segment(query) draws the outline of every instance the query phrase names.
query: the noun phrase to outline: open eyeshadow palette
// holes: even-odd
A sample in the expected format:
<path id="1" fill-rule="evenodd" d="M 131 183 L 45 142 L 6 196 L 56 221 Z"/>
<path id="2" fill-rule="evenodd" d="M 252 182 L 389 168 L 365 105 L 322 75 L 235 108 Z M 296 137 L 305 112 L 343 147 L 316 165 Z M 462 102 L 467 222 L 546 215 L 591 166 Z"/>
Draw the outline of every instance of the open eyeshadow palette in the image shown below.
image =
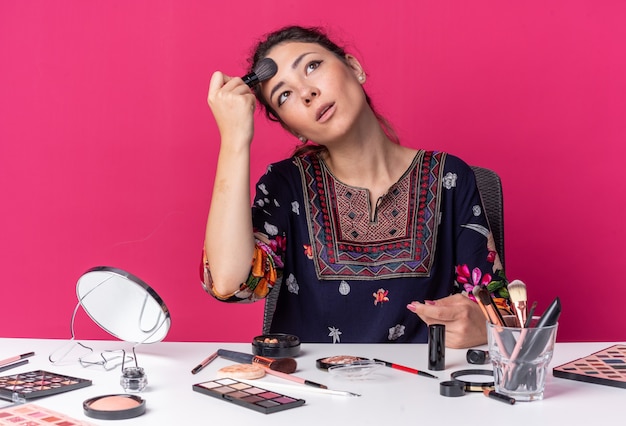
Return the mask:
<path id="1" fill-rule="evenodd" d="M 553 368 L 553 376 L 563 378 L 617 387 L 626 388 L 626 345 L 621 344 L 617 344 L 587 356 Z"/>
<path id="2" fill-rule="evenodd" d="M 300 406 L 304 404 L 305 400 L 291 397 L 261 388 L 229 378 L 222 378 L 193 385 L 192 390 L 208 395 L 263 413 L 268 414 Z"/>
<path id="3" fill-rule="evenodd" d="M 0 398 L 11 400 L 18 398 L 23 399 L 32 399 L 69 391 L 85 387 L 92 384 L 91 380 L 68 376 L 41 370 L 27 372 L 0 377 Z"/>
<path id="4" fill-rule="evenodd" d="M 19 405 L 6 408 L 0 410 L 0 426 L 7 426 L 9 425 L 14 426 L 19 425 L 28 426 L 38 426 L 42 425 L 49 426 L 93 426 L 93 424 L 71 418 L 66 415 L 29 403 L 30 404 Z"/>

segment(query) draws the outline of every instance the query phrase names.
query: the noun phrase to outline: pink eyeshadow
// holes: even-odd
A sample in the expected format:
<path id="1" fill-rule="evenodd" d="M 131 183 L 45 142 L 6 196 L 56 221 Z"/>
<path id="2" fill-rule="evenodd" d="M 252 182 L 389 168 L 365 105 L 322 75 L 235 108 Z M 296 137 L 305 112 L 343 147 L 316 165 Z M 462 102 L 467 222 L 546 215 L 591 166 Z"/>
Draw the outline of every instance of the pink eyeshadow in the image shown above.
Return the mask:
<path id="1" fill-rule="evenodd" d="M 250 396 L 243 398 L 242 399 L 242 400 L 250 403 L 254 403 L 260 401 L 264 401 L 264 399 L 254 395 L 250 395 Z"/>
<path id="2" fill-rule="evenodd" d="M 279 394 L 270 391 L 263 393 L 258 396 L 268 399 L 272 399 L 282 395 L 279 395 Z"/>

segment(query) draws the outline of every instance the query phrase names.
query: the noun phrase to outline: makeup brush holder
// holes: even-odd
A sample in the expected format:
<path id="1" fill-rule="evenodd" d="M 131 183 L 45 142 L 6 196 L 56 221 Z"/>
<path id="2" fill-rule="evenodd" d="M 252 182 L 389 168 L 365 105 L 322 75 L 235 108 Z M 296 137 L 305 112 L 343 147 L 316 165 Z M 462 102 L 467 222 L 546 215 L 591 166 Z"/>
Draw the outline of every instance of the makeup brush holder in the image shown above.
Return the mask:
<path id="1" fill-rule="evenodd" d="M 148 383 L 147 375 L 145 373 L 144 369 L 140 367 L 127 367 L 123 369 L 123 370 L 120 382 L 121 385 L 125 391 L 131 393 L 135 393 L 142 392 L 146 387 Z"/>
<path id="2" fill-rule="evenodd" d="M 488 342 L 488 348 L 493 367 L 495 390 L 499 393 L 512 397 L 519 401 L 531 401 L 543 399 L 548 367 L 553 355 L 556 338 L 558 324 L 544 327 L 529 327 L 525 328 L 511 327 L 502 327 L 488 322 L 487 326 Z"/>

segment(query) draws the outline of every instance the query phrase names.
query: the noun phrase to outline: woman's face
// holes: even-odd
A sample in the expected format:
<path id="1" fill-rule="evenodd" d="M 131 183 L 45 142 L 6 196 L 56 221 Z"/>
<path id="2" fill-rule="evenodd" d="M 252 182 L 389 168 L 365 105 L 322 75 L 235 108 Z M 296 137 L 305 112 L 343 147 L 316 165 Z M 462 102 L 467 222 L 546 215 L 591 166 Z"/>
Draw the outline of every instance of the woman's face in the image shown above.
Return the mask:
<path id="1" fill-rule="evenodd" d="M 262 84 L 262 94 L 280 118 L 287 129 L 298 136 L 303 136 L 308 139 L 321 144 L 343 137 L 351 130 L 366 105 L 365 94 L 358 79 L 359 75 L 364 75 L 361 66 L 355 58 L 349 55 L 343 60 L 318 44 L 312 43 L 290 42 L 275 46 L 269 52 L 267 56 L 276 62 L 278 70 L 275 76 Z"/>

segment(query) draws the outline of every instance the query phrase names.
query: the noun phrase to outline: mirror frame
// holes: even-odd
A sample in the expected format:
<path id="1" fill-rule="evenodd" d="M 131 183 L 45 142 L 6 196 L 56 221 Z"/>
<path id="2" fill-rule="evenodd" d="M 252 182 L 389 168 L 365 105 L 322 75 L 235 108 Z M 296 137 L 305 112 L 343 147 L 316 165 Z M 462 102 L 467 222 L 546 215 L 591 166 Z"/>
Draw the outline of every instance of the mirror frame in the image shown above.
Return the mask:
<path id="1" fill-rule="evenodd" d="M 87 270 L 78 280 L 76 286 L 76 292 L 79 303 L 90 318 L 105 331 L 117 338 L 125 341 L 137 343 L 154 343 L 163 340 L 166 336 L 171 326 L 171 317 L 169 311 L 162 298 L 146 283 L 138 277 L 124 270 L 118 268 L 106 266 L 97 266 Z M 115 280 L 123 279 L 130 285 L 137 286 L 146 293 L 147 303 L 152 302 L 157 308 L 159 316 L 163 315 L 163 318 L 159 320 L 155 330 L 150 333 L 146 333 L 142 330 L 132 332 L 133 336 L 139 336 L 146 337 L 139 341 L 135 338 L 129 338 L 130 333 L 123 330 L 112 330 L 110 325 L 104 325 L 108 322 L 101 318 L 97 318 L 95 314 L 89 310 L 91 303 L 86 301 L 91 293 L 109 280 L 100 280 L 94 285 L 91 281 L 89 288 L 85 289 L 86 281 L 93 273 L 103 274 L 108 274 L 117 279 Z"/>

